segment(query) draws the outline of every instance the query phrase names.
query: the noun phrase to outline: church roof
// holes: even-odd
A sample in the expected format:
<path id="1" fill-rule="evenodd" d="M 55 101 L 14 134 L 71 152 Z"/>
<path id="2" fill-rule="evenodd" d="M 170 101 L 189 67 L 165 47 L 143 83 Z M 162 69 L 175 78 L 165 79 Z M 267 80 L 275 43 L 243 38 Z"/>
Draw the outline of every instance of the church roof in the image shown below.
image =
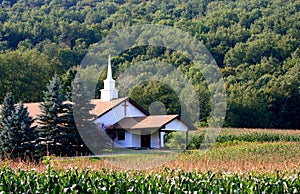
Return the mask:
<path id="1" fill-rule="evenodd" d="M 194 126 L 185 121 L 178 115 L 149 115 L 151 116 L 139 117 L 126 117 L 121 120 L 115 124 L 114 123 L 113 128 L 118 129 L 134 130 L 141 129 L 155 129 L 157 130 L 162 128 L 169 123 L 174 120 L 177 119 L 184 123 L 184 124 L 188 126 L 189 130 L 197 130 Z"/>
<path id="2" fill-rule="evenodd" d="M 123 98 L 114 99 L 110 101 L 101 101 L 101 99 L 93 99 L 91 100 L 91 104 L 95 105 L 95 107 L 90 113 L 95 115 L 100 116 L 102 115 L 113 108 L 114 107 L 118 105 L 127 99 L 129 98 L 127 97 Z M 38 115 L 42 113 L 40 107 L 40 103 L 24 103 L 24 106 L 28 108 L 29 116 L 33 117 L 31 118 L 36 118 L 37 116 Z"/>
<path id="3" fill-rule="evenodd" d="M 29 111 L 29 116 L 33 118 L 34 120 L 37 116 L 38 115 L 42 113 L 40 107 L 39 108 L 40 104 L 41 103 L 24 103 L 24 107 L 27 107 L 28 113 Z"/>
<path id="4" fill-rule="evenodd" d="M 119 129 L 134 130 L 141 129 L 160 129 L 172 121 L 177 119 L 184 123 L 184 124 L 188 126 L 189 130 L 196 130 L 195 127 L 184 120 L 178 115 L 150 115 L 149 112 L 133 100 L 128 97 L 123 97 L 125 98 L 120 98 L 114 99 L 110 101 L 101 101 L 101 99 L 92 99 L 90 103 L 95 105 L 95 108 L 90 112 L 98 117 L 102 117 L 101 116 L 120 104 L 127 100 L 147 116 L 139 117 L 126 117 L 122 119 L 118 122 L 113 125 L 114 129 Z M 42 113 L 40 107 L 40 103 L 24 103 L 24 106 L 28 108 L 29 116 L 36 120 L 38 114 L 39 115 Z M 34 123 L 34 125 L 38 125 L 37 119 Z"/>
<path id="5" fill-rule="evenodd" d="M 97 115 L 99 117 L 107 112 L 127 99 L 129 98 L 127 97 L 123 98 L 120 98 L 114 99 L 110 101 L 103 101 L 100 99 L 93 99 L 91 100 L 91 104 L 95 105 L 95 107 L 91 112 L 91 114 Z"/>
<path id="6" fill-rule="evenodd" d="M 113 108 L 118 105 L 127 100 L 136 107 L 142 112 L 146 115 L 149 115 L 148 111 L 146 110 L 134 101 L 128 97 L 123 97 L 125 98 L 120 98 L 114 99 L 110 101 L 101 101 L 101 99 L 93 99 L 91 100 L 91 104 L 95 105 L 95 107 L 90 113 L 95 115 L 98 117 L 99 117 L 106 113 Z M 30 116 L 34 119 L 36 119 L 38 114 L 39 115 L 42 114 L 40 107 L 40 103 L 24 103 L 24 107 L 26 107 L 28 108 L 29 116 Z M 36 124 L 38 123 L 33 123 Z"/>

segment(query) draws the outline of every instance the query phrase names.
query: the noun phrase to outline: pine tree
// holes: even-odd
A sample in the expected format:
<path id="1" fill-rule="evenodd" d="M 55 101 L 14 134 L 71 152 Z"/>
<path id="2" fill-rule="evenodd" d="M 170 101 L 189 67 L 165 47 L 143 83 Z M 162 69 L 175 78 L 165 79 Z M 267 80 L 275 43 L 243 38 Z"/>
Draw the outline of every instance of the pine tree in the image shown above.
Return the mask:
<path id="1" fill-rule="evenodd" d="M 15 157 L 20 157 L 23 159 L 35 160 L 36 159 L 36 145 L 38 137 L 37 131 L 36 130 L 36 126 L 32 126 L 33 122 L 34 122 L 32 118 L 31 116 L 30 118 L 27 108 L 24 107 L 23 103 L 18 103 L 18 104 L 15 109 L 14 119 L 15 123 L 16 142 L 15 144 L 16 146 L 14 152 Z"/>
<path id="2" fill-rule="evenodd" d="M 62 85 L 59 77 L 56 74 L 49 83 L 47 87 L 47 91 L 44 92 L 44 100 L 41 104 L 40 109 L 41 107 L 42 114 L 38 116 L 40 126 L 38 128 L 40 139 L 39 148 L 40 156 L 49 155 L 74 156 L 87 151 L 84 148 L 84 144 L 77 130 L 73 114 L 73 106 L 72 102 L 66 100 L 66 96 L 63 92 Z"/>
<path id="3" fill-rule="evenodd" d="M 40 106 L 42 114 L 38 116 L 39 128 L 38 126 L 39 138 L 40 142 L 39 143 L 39 151 L 41 156 L 48 155 L 60 155 L 63 149 L 60 143 L 61 143 L 62 139 L 65 134 L 65 127 L 64 114 L 66 114 L 66 110 L 65 110 L 63 105 L 65 98 L 61 91 L 62 91 L 61 83 L 60 78 L 56 75 L 52 78 L 47 86 L 47 90 L 44 93 L 43 101 Z"/>
<path id="4" fill-rule="evenodd" d="M 75 78 L 72 85 L 72 98 L 74 105 L 74 116 L 76 123 L 77 128 L 81 137 L 84 142 L 84 147 L 83 151 L 87 151 L 91 154 L 98 154 L 101 147 L 101 139 L 98 128 L 97 127 L 93 122 L 93 120 L 97 117 L 89 112 L 94 109 L 95 105 L 91 104 L 90 100 L 91 100 L 92 93 L 88 90 L 85 82 L 84 82 L 79 78 Z"/>
<path id="5" fill-rule="evenodd" d="M 32 126 L 33 121 L 29 114 L 27 110 L 23 105 L 23 103 L 19 103 L 15 108 L 13 97 L 11 94 L 8 94 L 4 100 L 1 112 L 1 128 L 0 139 L 1 153 L 2 157 L 6 155 L 8 157 L 12 159 L 17 158 L 26 159 L 30 159 L 30 160 L 34 159 L 35 147 L 35 142 L 37 138 L 37 135 Z"/>
<path id="6" fill-rule="evenodd" d="M 13 97 L 11 93 L 8 93 L 4 99 L 2 106 L 0 116 L 1 114 L 0 127 L 1 125 L 0 138 L 0 150 L 1 158 L 8 157 L 12 157 L 10 156 L 14 149 L 15 135 L 12 128 L 13 128 L 14 122 L 14 116 L 15 112 L 14 101 Z"/>
<path id="7" fill-rule="evenodd" d="M 64 118 L 65 118 L 66 128 L 68 128 L 67 132 L 68 130 L 67 136 L 65 139 L 64 147 L 67 149 L 69 154 L 67 155 L 73 156 L 84 155 L 88 153 L 89 153 L 89 151 L 87 147 L 85 145 L 80 135 L 75 122 L 73 111 L 74 104 L 67 103 L 65 105 L 68 111 Z"/>
<path id="8" fill-rule="evenodd" d="M 86 149 L 84 149 L 84 144 L 77 129 L 73 113 L 73 105 L 71 102 L 67 101 L 63 103 L 63 108 L 64 112 L 62 116 L 61 117 L 64 123 L 64 129 L 59 137 L 58 141 L 62 148 L 60 151 L 62 155 L 73 156 L 81 155 L 84 152 L 86 152 Z"/>

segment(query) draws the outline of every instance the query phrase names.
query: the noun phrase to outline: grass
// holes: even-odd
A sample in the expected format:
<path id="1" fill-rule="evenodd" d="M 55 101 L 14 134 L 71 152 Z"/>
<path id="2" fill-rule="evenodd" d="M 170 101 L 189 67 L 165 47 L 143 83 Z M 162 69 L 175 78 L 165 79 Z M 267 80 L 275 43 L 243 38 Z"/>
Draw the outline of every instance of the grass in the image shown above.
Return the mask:
<path id="1" fill-rule="evenodd" d="M 278 170 L 281 171 L 300 171 L 300 143 L 296 142 L 274 142 L 270 143 L 250 142 L 237 142 L 235 143 L 230 143 L 218 144 L 206 153 L 197 152 L 193 151 L 191 154 L 180 157 L 174 162 L 176 166 L 188 170 L 196 169 L 200 171 L 210 170 L 215 171 L 247 172 L 269 172 Z"/>
<path id="2" fill-rule="evenodd" d="M 109 164 L 113 167 L 114 166 L 125 169 L 146 169 L 142 167 L 151 167 L 159 166 L 155 169 L 159 170 L 163 166 L 176 169 L 183 169 L 187 171 L 196 170 L 204 172 L 207 170 L 216 171 L 229 171 L 236 172 L 247 171 L 268 172 L 276 170 L 285 171 L 289 171 L 300 170 L 300 142 L 237 142 L 216 143 L 209 151 L 198 150 L 194 150 L 183 153 L 173 153 L 165 154 L 157 152 L 150 153 L 143 153 L 135 155 L 118 155 L 107 157 L 102 157 L 101 160 Z"/>
<path id="3" fill-rule="evenodd" d="M 236 142 L 234 143 L 229 143 L 217 144 L 207 151 L 196 150 L 173 154 L 161 154 L 156 153 L 150 154 L 143 153 L 135 155 L 122 155 L 106 156 L 83 158 L 85 157 L 71 158 L 52 158 L 50 161 L 51 166 L 56 170 L 66 170 L 72 168 L 77 168 L 81 169 L 88 168 L 94 170 L 98 170 L 104 168 L 112 170 L 124 170 L 129 169 L 153 171 L 159 172 L 162 168 L 167 167 L 173 169 L 182 169 L 185 171 L 190 171 L 205 172 L 208 170 L 215 172 L 219 171 L 228 172 L 257 172 L 261 173 L 277 171 L 285 172 L 300 171 L 300 142 L 269 142 L 265 143 L 255 142 Z M 46 164 L 42 163 L 40 164 L 26 163 L 18 161 L 1 161 L 0 166 L 8 165 L 8 167 L 15 169 L 34 169 L 38 171 L 46 171 Z"/>

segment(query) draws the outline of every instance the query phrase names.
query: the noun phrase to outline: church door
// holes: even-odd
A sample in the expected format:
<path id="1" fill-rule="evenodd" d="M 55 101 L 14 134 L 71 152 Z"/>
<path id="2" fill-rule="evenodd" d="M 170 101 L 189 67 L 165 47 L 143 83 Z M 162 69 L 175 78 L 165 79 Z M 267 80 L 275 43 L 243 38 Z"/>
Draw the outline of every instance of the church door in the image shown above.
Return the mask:
<path id="1" fill-rule="evenodd" d="M 151 144 L 151 135 L 141 135 L 141 147 L 144 148 L 150 148 Z"/>

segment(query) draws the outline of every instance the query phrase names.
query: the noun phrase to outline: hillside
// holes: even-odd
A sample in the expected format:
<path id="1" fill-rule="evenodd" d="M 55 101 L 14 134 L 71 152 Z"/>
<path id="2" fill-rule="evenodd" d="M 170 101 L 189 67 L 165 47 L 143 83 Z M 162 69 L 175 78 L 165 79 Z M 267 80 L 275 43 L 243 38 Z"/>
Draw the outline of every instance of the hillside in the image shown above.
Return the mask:
<path id="1" fill-rule="evenodd" d="M 79 1 L 71 0 L 33 0 L 15 1 L 1 1 L 0 18 L 0 99 L 2 100 L 7 92 L 12 92 L 17 101 L 32 102 L 41 101 L 46 84 L 55 72 L 62 76 L 66 87 L 74 75 L 74 67 L 79 64 L 89 49 L 96 43 L 111 33 L 124 28 L 138 24 L 159 24 L 173 26 L 188 32 L 203 43 L 215 59 L 224 77 L 227 95 L 227 113 L 225 126 L 238 127 L 300 128 L 300 21 L 300 2 L 296 0 L 287 1 L 281 0 L 268 1 L 262 0 L 236 1 L 191 0 L 187 2 L 182 0 L 161 1 L 123 0 L 108 1 L 96 0 L 83 0 Z M 195 83 L 201 104 L 201 112 L 199 120 L 203 126 L 209 117 L 210 109 L 209 93 L 205 81 L 201 78 L 194 76 L 190 61 L 179 53 L 163 48 L 144 47 L 130 50 L 122 55 L 113 57 L 112 64 L 120 70 L 143 59 L 150 58 L 170 63 L 184 70 L 191 82 Z M 151 95 L 148 83 L 130 96 L 146 106 L 150 104 L 137 97 Z M 169 113 L 178 109 L 176 102 L 170 101 L 173 92 L 166 92 Z M 159 100 L 165 96 L 158 96 Z M 165 88 L 159 85 L 156 87 Z"/>

